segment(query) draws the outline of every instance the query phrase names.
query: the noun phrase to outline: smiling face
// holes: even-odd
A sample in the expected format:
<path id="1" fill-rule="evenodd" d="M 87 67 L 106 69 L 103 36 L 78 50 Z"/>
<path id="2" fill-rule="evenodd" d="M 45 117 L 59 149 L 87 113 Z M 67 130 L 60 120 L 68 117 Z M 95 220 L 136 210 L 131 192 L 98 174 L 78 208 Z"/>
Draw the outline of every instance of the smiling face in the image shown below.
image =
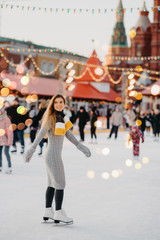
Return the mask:
<path id="1" fill-rule="evenodd" d="M 59 97 L 55 99 L 54 104 L 54 109 L 57 111 L 63 111 L 64 107 L 65 107 L 65 103 L 63 99 L 60 97 Z"/>

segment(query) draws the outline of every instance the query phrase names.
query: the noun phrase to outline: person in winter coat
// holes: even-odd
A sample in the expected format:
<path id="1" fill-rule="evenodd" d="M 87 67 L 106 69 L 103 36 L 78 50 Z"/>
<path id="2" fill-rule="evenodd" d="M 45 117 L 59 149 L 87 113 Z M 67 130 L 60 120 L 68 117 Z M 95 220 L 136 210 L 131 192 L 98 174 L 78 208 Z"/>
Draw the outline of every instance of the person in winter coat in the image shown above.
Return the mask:
<path id="1" fill-rule="evenodd" d="M 141 124 L 140 125 L 140 129 L 144 137 L 144 133 L 146 128 L 146 118 L 145 113 L 146 112 L 142 111 L 141 110 L 139 119 Z"/>
<path id="2" fill-rule="evenodd" d="M 122 126 L 122 113 L 120 112 L 118 107 L 117 106 L 115 110 L 112 114 L 111 119 L 112 127 L 108 138 L 109 140 L 114 132 L 115 132 L 115 140 L 117 137 L 118 133 L 118 129 L 121 124 Z"/>
<path id="3" fill-rule="evenodd" d="M 32 144 L 36 136 L 36 133 L 38 129 L 39 124 L 38 123 L 36 120 L 36 113 L 35 106 L 31 106 L 31 109 L 29 113 L 29 117 L 32 121 L 32 123 L 30 127 L 30 138 Z"/>
<path id="4" fill-rule="evenodd" d="M 159 110 L 157 109 L 155 109 L 153 119 L 153 126 L 154 138 L 155 136 L 154 141 L 158 141 L 159 139 L 160 125 L 160 117 Z"/>
<path id="5" fill-rule="evenodd" d="M 110 129 L 110 118 L 112 114 L 111 113 L 112 111 L 109 107 L 108 105 L 106 117 L 107 119 L 107 129 Z"/>
<path id="6" fill-rule="evenodd" d="M 97 143 L 96 127 L 96 123 L 98 116 L 98 114 L 96 110 L 96 107 L 93 107 L 90 114 L 90 120 L 91 130 L 90 128 L 91 134 L 91 143 L 93 143 L 93 136 L 95 139 L 95 143 Z"/>
<path id="7" fill-rule="evenodd" d="M 136 115 L 132 109 L 130 109 L 132 108 L 128 109 L 127 113 L 128 117 L 128 123 L 130 128 L 133 126 L 135 121 Z"/>
<path id="8" fill-rule="evenodd" d="M 78 122 L 79 127 L 80 137 L 80 142 L 83 142 L 84 140 L 85 135 L 84 134 L 84 129 L 86 124 L 89 120 L 89 114 L 88 114 L 83 106 L 81 106 L 79 112 L 78 110 L 76 118 L 79 118 L 79 124 Z"/>
<path id="9" fill-rule="evenodd" d="M 142 144 L 144 141 L 144 137 L 140 129 L 135 125 L 131 127 L 130 130 L 129 137 L 128 141 L 132 140 L 133 144 L 133 155 L 135 159 L 138 159 L 139 157 L 139 152 L 140 138 L 142 138 Z"/>
<path id="10" fill-rule="evenodd" d="M 12 106 L 11 106 L 7 108 L 6 109 L 7 114 L 11 121 L 11 122 L 15 127 L 13 134 L 13 147 L 14 149 L 10 152 L 14 153 L 12 152 L 16 153 L 17 151 L 16 141 L 18 141 L 19 139 L 21 146 L 21 152 L 19 153 L 23 154 L 24 152 L 25 145 L 24 138 L 24 131 L 26 128 L 25 121 L 29 118 L 28 113 L 22 113 L 20 109 L 18 110 L 19 106 L 20 107 L 19 103 L 19 99 L 17 98 L 15 98 L 12 103 Z"/>
<path id="11" fill-rule="evenodd" d="M 42 121 L 41 129 L 31 147 L 26 153 L 25 157 L 25 161 L 29 162 L 32 156 L 35 151 L 37 146 L 46 133 L 48 133 L 48 145 L 47 150 L 45 156 L 45 161 L 48 179 L 48 186 L 46 192 L 46 202 L 45 211 L 43 217 L 44 220 L 53 219 L 56 223 L 63 222 L 68 223 L 72 223 L 73 219 L 69 218 L 62 209 L 62 205 L 65 185 L 66 185 L 65 180 L 65 175 L 63 163 L 62 158 L 62 150 L 63 146 L 64 136 L 66 136 L 69 141 L 75 145 L 78 149 L 84 153 L 87 158 L 91 156 L 90 150 L 85 146 L 78 142 L 70 130 L 72 124 L 67 116 L 65 116 L 63 112 L 65 104 L 65 98 L 61 95 L 57 95 L 51 99 L 46 111 L 44 117 Z M 55 194 L 55 211 L 53 211 L 52 204 L 54 196 Z"/>
<path id="12" fill-rule="evenodd" d="M 1 130 L 0 139 L 0 173 L 2 170 L 2 151 L 4 147 L 4 153 L 7 159 L 8 164 L 8 168 L 6 172 L 6 173 L 10 174 L 12 172 L 12 168 L 11 159 L 9 151 L 10 147 L 13 143 L 13 133 L 11 125 L 11 122 L 4 109 L 5 108 L 1 108 L 0 111 L 0 132 Z"/>

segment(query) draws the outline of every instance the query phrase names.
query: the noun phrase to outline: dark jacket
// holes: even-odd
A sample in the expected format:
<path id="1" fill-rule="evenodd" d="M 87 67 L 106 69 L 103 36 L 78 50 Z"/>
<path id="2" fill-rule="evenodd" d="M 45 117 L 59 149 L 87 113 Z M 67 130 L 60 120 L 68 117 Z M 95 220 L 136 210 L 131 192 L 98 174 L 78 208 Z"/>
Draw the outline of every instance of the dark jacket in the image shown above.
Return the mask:
<path id="1" fill-rule="evenodd" d="M 89 120 L 89 115 L 85 110 L 82 112 L 78 111 L 77 114 L 76 118 L 79 118 L 79 126 L 85 126 L 86 124 Z"/>

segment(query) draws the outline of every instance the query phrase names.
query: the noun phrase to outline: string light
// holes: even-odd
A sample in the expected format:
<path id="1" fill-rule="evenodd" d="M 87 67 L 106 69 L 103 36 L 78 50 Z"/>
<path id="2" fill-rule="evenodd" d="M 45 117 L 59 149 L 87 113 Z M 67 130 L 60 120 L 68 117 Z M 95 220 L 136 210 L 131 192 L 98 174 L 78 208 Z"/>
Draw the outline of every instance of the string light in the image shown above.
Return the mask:
<path id="1" fill-rule="evenodd" d="M 60 8 L 56 8 L 38 7 L 17 5 L 11 4 L 7 4 L 3 3 L 2 5 L 1 3 L 1 8 L 4 9 L 11 9 L 9 10 L 17 9 L 17 10 L 21 9 L 22 11 L 26 10 L 28 12 L 35 12 L 36 10 L 39 12 L 43 12 L 48 13 L 46 12 L 53 13 L 73 13 L 80 13 L 78 14 L 84 13 L 89 14 L 87 13 L 94 14 L 102 14 L 111 13 L 115 12 L 119 14 L 122 12 L 125 13 L 128 11 L 130 11 L 130 13 L 133 13 L 135 11 L 139 11 L 140 8 L 139 7 L 135 8 L 122 8 L 120 11 L 116 9 L 118 8 L 106 9 L 88 9 L 84 9 Z M 160 7 L 158 6 L 153 6 L 155 7 L 150 7 L 150 10 L 147 11 L 160 11 Z M 146 9 L 142 10 L 145 12 L 146 12 Z"/>

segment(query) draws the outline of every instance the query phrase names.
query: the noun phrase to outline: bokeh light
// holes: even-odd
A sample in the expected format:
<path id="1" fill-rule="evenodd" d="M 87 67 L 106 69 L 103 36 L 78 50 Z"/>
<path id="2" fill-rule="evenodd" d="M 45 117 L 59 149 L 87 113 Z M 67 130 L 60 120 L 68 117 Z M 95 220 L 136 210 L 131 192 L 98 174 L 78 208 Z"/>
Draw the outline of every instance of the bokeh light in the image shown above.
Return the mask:
<path id="1" fill-rule="evenodd" d="M 148 164 L 149 162 L 149 158 L 145 157 L 143 157 L 142 161 L 144 164 Z"/>
<path id="2" fill-rule="evenodd" d="M 129 32 L 129 35 L 132 40 L 136 35 L 136 29 L 132 28 Z"/>
<path id="3" fill-rule="evenodd" d="M 106 180 L 110 178 L 110 174 L 107 172 L 103 172 L 101 175 L 102 178 Z"/>
<path id="4" fill-rule="evenodd" d="M 138 72 L 140 72 L 144 69 L 139 65 L 135 67 L 135 70 Z"/>
<path id="5" fill-rule="evenodd" d="M 22 74 L 23 74 L 25 70 L 25 66 L 21 64 L 19 64 L 16 68 L 17 73 Z"/>
<path id="6" fill-rule="evenodd" d="M 27 109 L 23 106 L 19 106 L 17 109 L 17 113 L 23 115 L 25 115 L 27 113 Z"/>
<path id="7" fill-rule="evenodd" d="M 4 96 L 8 96 L 9 94 L 9 89 L 7 88 L 2 88 L 1 91 L 1 95 Z"/>
<path id="8" fill-rule="evenodd" d="M 131 85 L 135 84 L 135 79 L 132 79 L 130 82 Z"/>
<path id="9" fill-rule="evenodd" d="M 9 130 L 14 131 L 17 129 L 17 125 L 16 124 L 12 124 L 9 126 Z"/>
<path id="10" fill-rule="evenodd" d="M 133 163 L 134 162 L 130 159 L 127 159 L 125 162 L 126 166 L 128 167 L 132 167 Z"/>
<path id="11" fill-rule="evenodd" d="M 91 170 L 87 172 L 87 176 L 89 179 L 93 179 L 95 176 L 95 172 Z"/>
<path id="12" fill-rule="evenodd" d="M 102 154 L 104 155 L 108 155 L 110 153 L 110 149 L 106 147 L 107 148 L 102 149 Z"/>
<path id="13" fill-rule="evenodd" d="M 140 163 L 136 163 L 135 166 L 136 169 L 139 170 L 142 168 L 142 164 Z"/>
<path id="14" fill-rule="evenodd" d="M 9 87 L 11 83 L 10 79 L 6 78 L 4 79 L 3 79 L 2 83 L 4 87 Z"/>
<path id="15" fill-rule="evenodd" d="M 19 123 L 17 127 L 19 131 L 20 130 L 23 130 L 25 128 L 25 124 L 23 123 Z"/>
<path id="16" fill-rule="evenodd" d="M 16 89 L 17 85 L 18 84 L 14 81 L 11 81 L 10 84 L 9 88 L 12 90 Z"/>
<path id="17" fill-rule="evenodd" d="M 155 96 L 159 94 L 160 92 L 160 86 L 155 84 L 155 86 L 154 84 L 151 88 L 151 94 Z"/>
<path id="18" fill-rule="evenodd" d="M 115 101 L 118 103 L 120 103 L 122 101 L 121 97 L 116 97 Z"/>
<path id="19" fill-rule="evenodd" d="M 21 79 L 22 86 L 23 85 L 27 85 L 28 84 L 30 79 L 26 76 L 23 76 Z"/>
<path id="20" fill-rule="evenodd" d="M 4 136 L 5 134 L 5 130 L 4 129 L 0 129 L 0 136 Z"/>
<path id="21" fill-rule="evenodd" d="M 2 108 L 4 103 L 4 98 L 2 97 L 0 97 L 0 108 Z"/>
<path id="22" fill-rule="evenodd" d="M 102 122 L 99 120 L 98 119 L 95 123 L 95 125 L 97 128 L 101 128 L 102 126 Z"/>
<path id="23" fill-rule="evenodd" d="M 138 119 L 136 120 L 136 124 L 138 127 L 142 125 L 142 121 Z"/>
<path id="24" fill-rule="evenodd" d="M 27 126 L 31 126 L 33 122 L 32 119 L 27 119 L 25 122 L 26 127 Z"/>
<path id="25" fill-rule="evenodd" d="M 38 100 L 38 96 L 36 94 L 32 94 L 34 95 L 31 95 L 31 100 L 32 102 L 36 102 Z"/>
<path id="26" fill-rule="evenodd" d="M 138 92 L 135 98 L 138 100 L 141 100 L 143 97 L 142 93 Z"/>
<path id="27" fill-rule="evenodd" d="M 119 172 L 117 170 L 113 170 L 111 173 L 112 177 L 117 178 L 120 176 Z"/>
<path id="28" fill-rule="evenodd" d="M 99 76 L 101 76 L 103 73 L 103 69 L 99 67 L 98 66 L 95 70 L 95 74 Z"/>
<path id="29" fill-rule="evenodd" d="M 135 97 L 135 99 L 138 93 L 135 91 L 131 91 L 129 94 L 130 97 Z"/>
<path id="30" fill-rule="evenodd" d="M 128 79 L 130 79 L 130 80 L 134 78 L 134 74 L 132 72 L 130 75 L 129 73 Z"/>

